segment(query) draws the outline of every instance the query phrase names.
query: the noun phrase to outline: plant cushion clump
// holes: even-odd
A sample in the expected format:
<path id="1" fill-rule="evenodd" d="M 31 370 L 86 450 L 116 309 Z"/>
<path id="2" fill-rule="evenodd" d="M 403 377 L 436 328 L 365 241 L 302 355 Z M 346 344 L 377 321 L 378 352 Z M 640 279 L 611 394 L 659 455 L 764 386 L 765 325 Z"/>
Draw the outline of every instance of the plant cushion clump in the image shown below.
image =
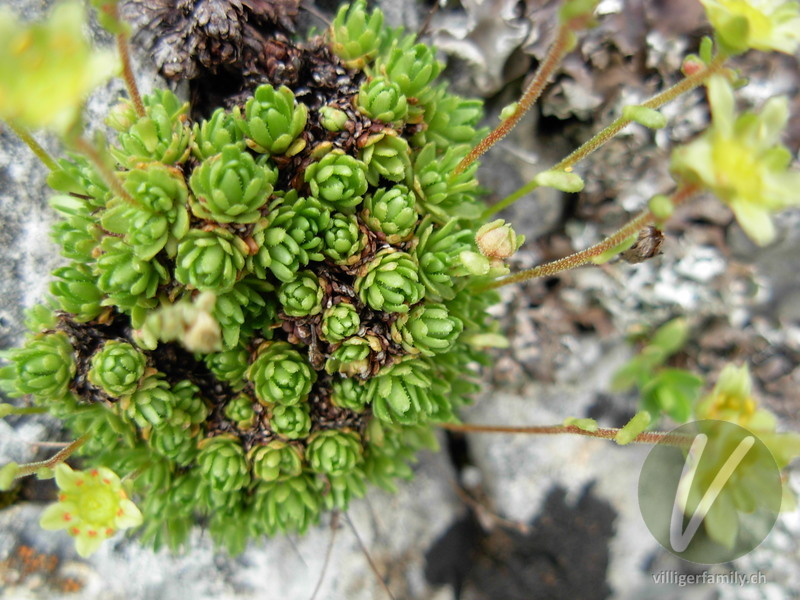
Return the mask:
<path id="1" fill-rule="evenodd" d="M 476 128 L 481 106 L 448 93 L 435 81 L 441 69 L 432 50 L 399 31 L 383 28 L 381 13 L 366 14 L 363 1 L 342 9 L 327 34 L 296 45 L 301 58 L 306 47 L 314 49 L 308 81 L 323 81 L 327 73 L 346 73 L 350 83 L 304 89 L 266 80 L 233 107 L 216 106 L 207 119 L 190 119 L 190 106 L 166 90 L 144 98 L 145 116 L 138 116 L 130 104 L 116 108 L 109 122 L 119 133 L 109 152 L 127 198 L 106 187 L 90 163 L 79 157 L 63 160 L 51 180 L 60 194 L 51 201 L 63 217 L 52 233 L 70 264 L 57 270 L 49 308 L 34 311 L 29 339 L 2 370 L 5 388 L 17 395 L 28 394 L 62 420 L 76 438 L 90 433 L 81 451 L 88 465 L 108 468 L 133 482 L 135 497 L 143 510 L 143 538 L 158 546 L 181 547 L 194 523 L 207 523 L 215 541 L 239 552 L 251 536 L 304 531 L 327 509 L 345 509 L 352 498 L 363 496 L 368 481 L 392 491 L 397 477 L 410 477 L 415 451 L 435 445 L 432 423 L 450 421 L 476 388 L 470 381 L 483 354 L 477 336 L 492 328 L 486 309 L 497 297 L 481 289 L 483 271 L 470 268 L 481 205 L 473 167 L 456 176 L 453 169 L 480 135 Z"/>

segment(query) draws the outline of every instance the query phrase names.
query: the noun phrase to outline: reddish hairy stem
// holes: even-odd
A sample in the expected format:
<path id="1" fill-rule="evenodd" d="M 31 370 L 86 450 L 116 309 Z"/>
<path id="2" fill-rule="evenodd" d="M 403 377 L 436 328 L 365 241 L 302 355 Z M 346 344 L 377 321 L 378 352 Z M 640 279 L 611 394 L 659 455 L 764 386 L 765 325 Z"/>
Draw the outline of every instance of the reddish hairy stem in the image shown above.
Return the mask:
<path id="1" fill-rule="evenodd" d="M 116 174 L 106 163 L 94 145 L 81 136 L 74 140 L 75 147 L 88 158 L 91 160 L 103 178 L 109 185 L 115 194 L 132 206 L 137 207 L 141 207 L 138 201 L 135 199 L 125 190 Z"/>
<path id="2" fill-rule="evenodd" d="M 439 423 L 438 426 L 448 430 L 469 433 L 495 433 L 541 435 L 569 434 L 613 440 L 621 430 L 617 428 L 600 428 L 595 431 L 588 431 L 572 425 L 528 426 L 500 426 L 465 424 Z M 632 443 L 646 443 L 650 444 L 663 443 L 678 447 L 689 446 L 692 440 L 683 436 L 679 436 L 666 432 L 644 432 L 633 438 Z"/>
<path id="3" fill-rule="evenodd" d="M 52 468 L 65 461 L 87 441 L 91 436 L 90 431 L 69 444 L 48 460 L 24 464 L 19 466 L 18 470 L 14 478 L 17 479 L 34 473 L 42 468 Z"/>
<path id="4" fill-rule="evenodd" d="M 116 37 L 117 48 L 122 62 L 122 76 L 137 115 L 140 118 L 145 116 L 145 111 L 141 96 L 134 76 L 131 64 L 128 42 L 128 37 L 126 33 L 118 33 Z"/>
<path id="5" fill-rule="evenodd" d="M 520 100 L 513 114 L 503 121 L 471 150 L 468 154 L 457 166 L 452 175 L 456 176 L 461 173 L 490 148 L 508 134 L 524 115 L 536 102 L 561 61 L 570 49 L 570 39 L 572 35 L 572 28 L 568 22 L 559 28 L 556 38 Z"/>
<path id="6" fill-rule="evenodd" d="M 657 220 L 650 210 L 645 210 L 631 220 L 609 237 L 595 245 L 566 257 L 511 275 L 486 285 L 481 289 L 493 289 L 507 285 L 541 277 L 548 277 L 563 271 L 573 269 L 588 263 L 594 258 L 616 247 L 645 227 Z M 695 185 L 686 185 L 678 190 L 671 198 L 673 206 L 677 207 L 700 189 Z"/>
<path id="7" fill-rule="evenodd" d="M 679 96 L 701 85 L 712 75 L 723 69 L 726 58 L 718 55 L 707 67 L 686 77 L 677 83 L 641 104 L 647 108 L 656 109 Z M 628 118 L 620 116 L 559 162 L 548 170 L 559 171 L 569 171 L 577 163 L 609 141 L 633 121 Z M 481 217 L 488 218 L 519 200 L 539 187 L 534 179 L 497 203 L 488 208 Z"/>

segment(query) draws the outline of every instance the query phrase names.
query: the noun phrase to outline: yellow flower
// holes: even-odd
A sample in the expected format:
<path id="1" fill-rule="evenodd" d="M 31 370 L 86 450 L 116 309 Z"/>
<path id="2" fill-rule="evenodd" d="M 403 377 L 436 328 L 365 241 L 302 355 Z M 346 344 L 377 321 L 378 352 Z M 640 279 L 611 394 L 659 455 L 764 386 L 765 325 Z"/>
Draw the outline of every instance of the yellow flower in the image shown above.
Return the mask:
<path id="1" fill-rule="evenodd" d="M 706 10 L 708 18 L 716 32 L 718 41 L 723 51 L 733 54 L 737 54 L 752 49 L 767 51 L 775 50 L 793 55 L 800 44 L 800 3 L 792 1 L 778 0 L 701 0 Z"/>
<path id="2" fill-rule="evenodd" d="M 679 177 L 707 188 L 732 209 L 741 227 L 759 245 L 769 244 L 774 238 L 775 233 L 770 214 L 800 203 L 800 172 L 788 170 L 792 157 L 790 152 L 778 142 L 788 120 L 788 100 L 784 97 L 769 99 L 759 114 L 747 113 L 737 117 L 734 106 L 735 102 L 731 86 L 723 76 L 717 75 L 709 79 L 708 90 L 712 113 L 712 126 L 695 140 L 676 149 L 672 154 L 671 170 Z"/>
<path id="3" fill-rule="evenodd" d="M 714 388 L 710 394 L 698 403 L 695 411 L 697 418 L 729 421 L 755 431 L 771 431 L 775 429 L 776 423 L 774 415 L 767 411 L 759 408 L 757 400 L 752 396 L 752 385 L 751 378 L 747 364 L 740 367 L 728 363 L 721 373 Z"/>
<path id="4" fill-rule="evenodd" d="M 28 128 L 49 128 L 63 135 L 79 122 L 80 112 L 87 94 L 99 84 L 116 73 L 116 60 L 111 53 L 93 51 L 84 36 L 85 14 L 81 4 L 76 2 L 65 2 L 57 6 L 45 22 L 26 25 L 20 24 L 13 14 L 5 10 L 0 11 L 0 119 L 14 121 Z"/>
<path id="5" fill-rule="evenodd" d="M 73 471 L 67 464 L 60 463 L 55 469 L 55 479 L 60 491 L 57 503 L 49 506 L 43 513 L 40 519 L 40 526 L 47 530 L 66 529 L 75 539 L 76 548 L 80 556 L 85 557 L 95 552 L 104 541 L 115 534 L 117 530 L 139 526 L 142 521 L 142 515 L 133 502 L 128 499 L 118 476 L 107 468 L 101 467 L 84 471 Z"/>

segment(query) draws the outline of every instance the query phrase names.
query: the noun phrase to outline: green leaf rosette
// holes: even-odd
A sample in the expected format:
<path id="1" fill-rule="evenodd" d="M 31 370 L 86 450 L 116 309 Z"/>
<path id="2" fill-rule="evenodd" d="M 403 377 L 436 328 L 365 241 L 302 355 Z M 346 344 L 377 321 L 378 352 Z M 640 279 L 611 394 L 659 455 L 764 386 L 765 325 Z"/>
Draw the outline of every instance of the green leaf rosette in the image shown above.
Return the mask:
<path id="1" fill-rule="evenodd" d="M 248 458 L 251 464 L 254 477 L 264 481 L 283 481 L 301 475 L 303 467 L 303 453 L 300 447 L 278 440 L 272 440 L 266 444 L 255 446 L 249 451 Z"/>
<path id="2" fill-rule="evenodd" d="M 169 280 L 167 270 L 158 259 L 145 260 L 138 257 L 132 247 L 119 238 L 109 236 L 104 238 L 100 246 L 102 253 L 96 260 L 94 269 L 98 276 L 97 286 L 107 295 L 104 305 L 113 305 L 131 314 L 133 327 L 139 327 L 143 324 L 146 309 L 154 308 L 157 304 L 156 296 L 159 286 Z"/>
<path id="3" fill-rule="evenodd" d="M 246 374 L 247 379 L 253 383 L 257 400 L 264 405 L 280 404 L 288 406 L 305 401 L 316 378 L 316 372 L 312 370 L 306 359 L 287 342 L 265 342 L 259 349 Z"/>
<path id="4" fill-rule="evenodd" d="M 408 114 L 408 102 L 399 85 L 383 77 L 377 77 L 363 81 L 355 100 L 356 105 L 360 112 L 372 119 L 398 126 L 405 120 Z"/>
<path id="5" fill-rule="evenodd" d="M 340 150 L 334 150 L 323 156 L 319 161 L 309 165 L 305 172 L 304 179 L 308 183 L 313 196 L 327 203 L 337 210 L 344 212 L 351 212 L 357 205 L 361 203 L 363 194 L 367 191 L 367 170 L 365 164 Z"/>
<path id="6" fill-rule="evenodd" d="M 318 522 L 323 503 L 321 491 L 321 482 L 310 475 L 303 474 L 283 481 L 261 482 L 256 486 L 253 496 L 252 513 L 256 515 L 254 527 L 257 532 L 271 536 L 280 533 L 303 533 L 311 526 Z"/>
<path id="7" fill-rule="evenodd" d="M 205 421 L 209 413 L 209 410 L 203 398 L 200 388 L 189 380 L 184 379 L 172 386 L 172 392 L 175 399 L 173 421 L 184 427 L 201 424 Z"/>
<path id="8" fill-rule="evenodd" d="M 331 386 L 331 401 L 336 406 L 357 412 L 362 412 L 366 406 L 368 401 L 367 392 L 367 386 L 356 378 L 335 378 Z"/>
<path id="9" fill-rule="evenodd" d="M 436 303 L 425 303 L 416 306 L 408 313 L 400 316 L 392 325 L 392 336 L 395 341 L 401 344 L 406 351 L 412 354 L 421 354 L 427 356 L 446 352 L 452 349 L 456 341 L 463 330 L 463 322 L 455 316 L 450 315 L 445 305 Z"/>
<path id="10" fill-rule="evenodd" d="M 240 238 L 221 228 L 217 228 L 211 231 L 192 229 L 178 245 L 175 268 L 175 277 L 179 282 L 196 289 L 218 292 L 229 290 L 236 282 L 239 272 L 245 267 L 245 255 L 248 251 L 247 246 Z"/>
<path id="11" fill-rule="evenodd" d="M 103 310 L 102 302 L 104 294 L 97 288 L 97 278 L 92 272 L 90 267 L 76 262 L 69 266 L 57 268 L 51 273 L 58 279 L 50 283 L 50 292 L 57 300 L 62 310 L 73 315 L 76 321 L 83 322 L 89 321 L 97 317 Z"/>
<path id="12" fill-rule="evenodd" d="M 143 429 L 152 426 L 157 428 L 171 419 L 175 403 L 175 398 L 171 391 L 169 383 L 164 379 L 163 374 L 155 374 L 147 377 L 143 380 L 132 394 L 125 396 L 119 404 L 124 413 L 139 427 Z"/>
<path id="13" fill-rule="evenodd" d="M 318 277 L 312 271 L 301 271 L 295 280 L 281 285 L 278 291 L 278 298 L 286 315 L 293 317 L 303 317 L 318 314 L 321 310 L 324 293 Z"/>
<path id="14" fill-rule="evenodd" d="M 321 330 L 322 337 L 327 341 L 332 343 L 336 343 L 356 334 L 360 326 L 360 318 L 357 310 L 350 302 L 342 302 L 327 308 L 322 317 Z"/>
<path id="15" fill-rule="evenodd" d="M 66 334 L 62 332 L 56 332 L 36 336 L 28 340 L 23 347 L 10 351 L 6 356 L 13 364 L 0 369 L 0 380 L 3 384 L 3 389 L 14 396 L 32 394 L 40 401 L 56 401 L 65 396 L 76 373 L 76 365 L 73 353 L 73 348 Z"/>
<path id="16" fill-rule="evenodd" d="M 419 272 L 419 266 L 413 256 L 401 251 L 388 248 L 379 252 L 372 261 L 364 267 L 355 282 L 355 289 L 362 301 L 374 309 L 392 313 L 407 313 L 410 306 L 420 301 L 425 293 L 425 286 L 420 283 Z"/>
<path id="17" fill-rule="evenodd" d="M 380 344 L 375 336 L 353 337 L 347 339 L 332 352 L 325 363 L 325 369 L 329 374 L 339 373 L 349 377 L 360 377 L 364 379 L 368 377 L 371 370 L 371 356 L 373 351 L 377 352 L 381 350 Z"/>
<path id="18" fill-rule="evenodd" d="M 118 139 L 120 145 L 117 149 L 113 147 L 109 150 L 117 161 L 130 168 L 135 168 L 139 163 L 156 162 L 171 165 L 182 163 L 188 158 L 190 151 L 191 132 L 187 124 L 188 102 L 183 103 L 169 90 L 156 90 L 153 94 L 143 97 L 146 115 L 139 118 L 126 130 L 120 131 Z"/>
<path id="19" fill-rule="evenodd" d="M 410 357 L 384 368 L 368 382 L 368 396 L 374 415 L 382 421 L 389 423 L 395 422 L 407 425 L 432 421 L 447 421 L 453 418 L 451 405 L 434 383 L 436 376 L 429 363 L 423 359 Z"/>
<path id="20" fill-rule="evenodd" d="M 207 367 L 217 379 L 226 383 L 235 391 L 241 390 L 245 386 L 244 379 L 245 373 L 248 367 L 249 352 L 244 348 L 239 345 L 228 350 L 205 355 L 204 360 Z"/>
<path id="21" fill-rule="evenodd" d="M 223 148 L 221 152 L 206 159 L 193 171 L 189 182 L 195 197 L 191 204 L 192 213 L 199 218 L 216 221 L 220 223 L 253 223 L 261 217 L 260 210 L 268 201 L 278 174 L 276 169 L 257 164 L 251 155 L 235 145 L 228 145 Z"/>
<path id="22" fill-rule="evenodd" d="M 304 403 L 293 405 L 277 405 L 272 408 L 269 415 L 269 422 L 274 432 L 280 436 L 292 440 L 303 439 L 309 436 L 311 428 L 311 422 L 308 405 Z"/>
<path id="23" fill-rule="evenodd" d="M 223 148 L 230 145 L 235 145 L 242 149 L 244 148 L 244 135 L 242 131 L 236 124 L 233 114 L 222 108 L 217 108 L 209 119 L 193 124 L 193 137 L 191 146 L 192 154 L 198 159 L 202 161 L 222 152 Z"/>
<path id="24" fill-rule="evenodd" d="M 371 136 L 360 152 L 359 157 L 367 167 L 367 179 L 370 185 L 379 186 L 381 178 L 397 183 L 402 182 L 410 183 L 412 175 L 411 153 L 407 140 L 391 129 L 384 129 L 382 133 Z"/>
<path id="25" fill-rule="evenodd" d="M 88 373 L 88 379 L 94 385 L 100 388 L 109 396 L 118 397 L 129 395 L 136 391 L 144 374 L 146 365 L 146 356 L 129 343 L 115 340 L 110 340 L 104 344 L 102 348 L 92 356 L 91 367 Z"/>
<path id="26" fill-rule="evenodd" d="M 224 493 L 234 492 L 241 489 L 250 483 L 250 473 L 244 450 L 238 438 L 231 435 L 220 435 L 203 440 L 200 444 L 200 451 L 197 461 L 201 476 L 213 492 Z"/>
<path id="27" fill-rule="evenodd" d="M 304 145 L 302 138 L 297 139 L 305 128 L 308 110 L 304 104 L 296 104 L 293 92 L 284 85 L 277 89 L 267 83 L 256 88 L 254 96 L 246 102 L 244 117 L 237 108 L 233 113 L 237 125 L 244 135 L 248 146 L 259 153 L 275 155 L 292 154 L 300 150 Z"/>
<path id="28" fill-rule="evenodd" d="M 225 407 L 224 412 L 225 417 L 235 423 L 241 429 L 245 430 L 249 429 L 254 425 L 257 416 L 254 407 L 254 400 L 245 393 L 241 393 L 230 400 Z"/>
<path id="29" fill-rule="evenodd" d="M 332 52 L 341 59 L 348 68 L 361 69 L 377 55 L 383 28 L 383 13 L 376 8 L 369 16 L 365 0 L 356 0 L 350 4 L 341 6 L 329 30 Z"/>
<path id="30" fill-rule="evenodd" d="M 404 185 L 397 185 L 390 188 L 380 188 L 365 198 L 361 214 L 364 222 L 371 231 L 380 234 L 391 244 L 398 244 L 410 238 L 418 221 L 419 216 L 416 209 L 416 198 L 412 191 Z"/>
<path id="31" fill-rule="evenodd" d="M 318 473 L 334 476 L 343 475 L 353 470 L 362 459 L 362 447 L 360 438 L 357 433 L 346 430 L 327 430 L 315 433 L 309 438 L 306 455 L 310 468 Z"/>
<path id="32" fill-rule="evenodd" d="M 351 265 L 358 261 L 367 243 L 366 233 L 362 230 L 355 215 L 348 215 L 336 212 L 332 216 L 329 227 L 323 233 L 324 246 L 323 255 L 338 265 Z"/>
<path id="33" fill-rule="evenodd" d="M 397 86 L 401 92 L 408 98 L 415 98 L 419 104 L 428 101 L 433 97 L 434 92 L 430 84 L 436 79 L 441 71 L 443 65 L 435 59 L 435 49 L 425 44 L 414 44 L 415 36 L 411 35 L 399 40 L 395 39 L 389 51 L 377 59 L 373 70 L 378 73 L 385 73 L 386 78 Z"/>

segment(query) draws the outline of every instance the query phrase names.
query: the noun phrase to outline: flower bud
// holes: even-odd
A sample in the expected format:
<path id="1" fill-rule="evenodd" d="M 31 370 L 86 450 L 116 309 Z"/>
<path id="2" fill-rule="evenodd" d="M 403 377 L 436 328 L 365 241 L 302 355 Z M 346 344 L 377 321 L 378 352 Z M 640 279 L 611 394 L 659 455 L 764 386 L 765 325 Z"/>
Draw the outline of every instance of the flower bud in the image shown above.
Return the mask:
<path id="1" fill-rule="evenodd" d="M 524 236 L 515 234 L 511 226 L 507 224 L 502 219 L 498 219 L 479 228 L 476 234 L 475 240 L 482 254 L 487 257 L 493 260 L 503 260 L 512 256 L 517 251 L 524 241 Z"/>

